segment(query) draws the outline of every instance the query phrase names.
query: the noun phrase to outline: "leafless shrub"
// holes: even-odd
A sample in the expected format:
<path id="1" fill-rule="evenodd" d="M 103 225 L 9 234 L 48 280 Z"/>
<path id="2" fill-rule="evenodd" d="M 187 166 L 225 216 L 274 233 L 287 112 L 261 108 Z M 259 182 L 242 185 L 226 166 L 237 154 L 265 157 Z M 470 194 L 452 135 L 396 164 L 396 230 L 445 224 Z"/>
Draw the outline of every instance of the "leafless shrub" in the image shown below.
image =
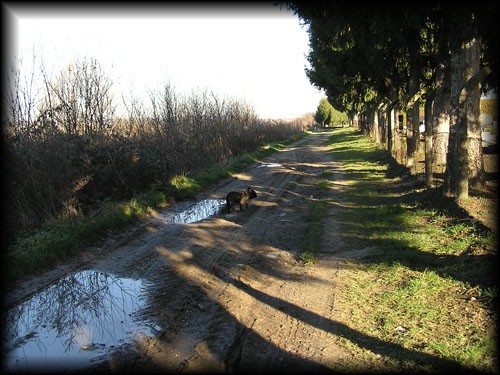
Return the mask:
<path id="1" fill-rule="evenodd" d="M 61 130 L 69 134 L 91 134 L 102 133 L 111 128 L 114 112 L 114 107 L 112 97 L 110 93 L 111 83 L 95 59 L 84 61 L 70 65 L 60 73 L 55 82 L 45 81 L 47 89 L 46 95 L 39 111 L 48 119 L 52 131 Z"/>
<path id="2" fill-rule="evenodd" d="M 8 203 L 8 229 L 16 231 L 37 227 L 48 220 L 63 217 L 69 219 L 77 217 L 103 200 L 128 198 L 141 191 L 149 189 L 152 185 L 168 187 L 171 178 L 178 174 L 198 170 L 232 156 L 244 154 L 266 144 L 287 138 L 304 130 L 299 122 L 272 121 L 259 119 L 251 105 L 235 98 L 222 98 L 206 90 L 180 96 L 168 82 L 160 91 L 150 91 L 148 107 L 136 98 L 122 98 L 127 114 L 117 118 L 110 90 L 112 84 L 95 60 L 74 63 L 51 80 L 42 68 L 44 95 L 40 100 L 34 93 L 28 81 L 22 81 L 19 76 L 13 75 L 15 84 L 7 102 L 8 118 L 3 121 L 8 122 L 11 129 L 7 134 L 5 151 Z"/>
<path id="3" fill-rule="evenodd" d="M 2 88 L 3 93 L 2 98 L 2 104 L 3 108 L 2 115 L 2 122 L 4 126 L 4 132 L 7 136 L 16 137 L 28 137 L 32 134 L 37 116 L 36 111 L 37 100 L 36 77 L 36 72 L 33 70 L 22 75 L 22 62 L 18 62 L 17 66 L 13 64 L 6 67 L 7 73 L 3 69 L 1 73 L 5 74 L 4 85 Z"/>

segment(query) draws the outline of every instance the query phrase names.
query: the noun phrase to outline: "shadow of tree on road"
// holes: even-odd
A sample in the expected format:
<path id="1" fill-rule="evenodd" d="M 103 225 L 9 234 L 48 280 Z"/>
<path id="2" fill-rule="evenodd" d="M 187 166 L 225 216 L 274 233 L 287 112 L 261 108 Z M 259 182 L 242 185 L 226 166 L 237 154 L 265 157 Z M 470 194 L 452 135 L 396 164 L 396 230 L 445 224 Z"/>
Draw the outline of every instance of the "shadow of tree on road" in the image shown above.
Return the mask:
<path id="1" fill-rule="evenodd" d="M 411 360 L 420 365 L 431 365 L 435 371 L 450 373 L 472 373 L 470 368 L 463 367 L 455 362 L 432 355 L 411 350 L 404 348 L 399 345 L 381 340 L 371 337 L 351 328 L 344 324 L 336 321 L 327 319 L 315 313 L 302 308 L 296 305 L 264 293 L 238 280 L 233 279 L 230 283 L 259 300 L 275 308 L 280 309 L 293 317 L 313 326 L 338 336 L 343 337 L 365 349 L 369 350 L 374 353 L 402 362 Z"/>

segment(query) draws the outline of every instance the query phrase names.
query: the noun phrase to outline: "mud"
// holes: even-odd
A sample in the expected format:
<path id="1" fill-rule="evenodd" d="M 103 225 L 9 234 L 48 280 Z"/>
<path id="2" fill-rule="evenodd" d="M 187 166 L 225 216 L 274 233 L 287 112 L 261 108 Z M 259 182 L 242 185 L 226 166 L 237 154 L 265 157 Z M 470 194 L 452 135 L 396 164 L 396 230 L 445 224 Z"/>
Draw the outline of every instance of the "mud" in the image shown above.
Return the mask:
<path id="1" fill-rule="evenodd" d="M 342 202 L 333 200 L 319 261 L 314 267 L 304 267 L 298 260 L 307 225 L 310 204 L 322 196 L 317 187 L 323 171 L 331 175 L 333 191 L 343 191 L 342 169 L 332 161 L 328 148 L 323 145 L 329 133 L 318 133 L 309 136 L 206 191 L 193 202 L 185 202 L 110 238 L 101 246 L 87 249 L 81 257 L 25 282 L 7 296 L 7 305 L 13 308 L 8 342 L 10 371 L 25 365 L 34 370 L 84 370 L 196 372 L 324 371 L 335 369 L 336 363 L 347 355 L 337 345 L 339 330 L 334 311 L 338 258 L 343 245 L 336 235 L 338 219 L 335 215 L 335 205 Z M 250 202 L 248 209 L 227 214 L 222 209 L 226 192 L 244 190 L 250 183 L 259 196 Z"/>

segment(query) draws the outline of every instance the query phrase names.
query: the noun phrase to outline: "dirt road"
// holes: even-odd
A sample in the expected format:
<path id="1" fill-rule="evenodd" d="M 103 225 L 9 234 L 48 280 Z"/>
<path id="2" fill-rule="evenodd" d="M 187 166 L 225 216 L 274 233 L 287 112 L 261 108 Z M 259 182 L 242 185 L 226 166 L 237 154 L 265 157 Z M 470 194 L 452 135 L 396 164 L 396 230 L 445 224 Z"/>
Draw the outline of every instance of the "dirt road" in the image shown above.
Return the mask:
<path id="1" fill-rule="evenodd" d="M 228 178 L 210 190 L 200 194 L 199 199 L 222 198 L 231 190 L 244 190 L 249 184 L 257 191 L 258 197 L 250 202 L 250 209 L 231 213 L 220 212 L 201 221 L 187 224 L 166 223 L 163 213 L 112 238 L 102 247 L 91 249 L 83 258 L 28 281 L 8 298 L 21 300 L 69 271 L 86 268 L 135 280 L 142 280 L 141 299 L 144 303 L 139 318 L 152 323 L 153 331 L 135 337 L 133 341 L 111 350 L 97 367 L 119 371 L 160 371 L 239 372 L 278 371 L 295 372 L 332 370 L 337 361 L 347 354 L 338 349 L 338 327 L 335 323 L 335 287 L 338 270 L 338 257 L 343 248 L 336 235 L 335 204 L 331 205 L 318 262 L 310 267 L 303 266 L 298 259 L 307 225 L 310 204 L 316 199 L 323 198 L 316 184 L 327 170 L 329 178 L 337 181 L 330 194 L 335 194 L 335 189 L 343 189 L 341 168 L 332 161 L 324 142 L 330 133 L 312 134 L 244 171 L 233 178 Z"/>

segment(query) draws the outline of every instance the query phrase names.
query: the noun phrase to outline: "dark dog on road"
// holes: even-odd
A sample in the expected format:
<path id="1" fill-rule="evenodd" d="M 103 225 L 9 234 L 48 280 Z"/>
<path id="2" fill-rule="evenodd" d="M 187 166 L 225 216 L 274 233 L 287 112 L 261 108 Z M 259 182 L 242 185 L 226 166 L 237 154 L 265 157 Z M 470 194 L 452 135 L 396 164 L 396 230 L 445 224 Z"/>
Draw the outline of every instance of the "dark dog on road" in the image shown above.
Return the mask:
<path id="1" fill-rule="evenodd" d="M 227 208 L 227 212 L 229 215 L 230 210 L 233 205 L 239 204 L 240 208 L 240 211 L 243 210 L 243 206 L 248 209 L 248 200 L 258 197 L 256 193 L 249 185 L 246 190 L 242 192 L 238 192 L 232 191 L 228 193 L 226 197 Z"/>

